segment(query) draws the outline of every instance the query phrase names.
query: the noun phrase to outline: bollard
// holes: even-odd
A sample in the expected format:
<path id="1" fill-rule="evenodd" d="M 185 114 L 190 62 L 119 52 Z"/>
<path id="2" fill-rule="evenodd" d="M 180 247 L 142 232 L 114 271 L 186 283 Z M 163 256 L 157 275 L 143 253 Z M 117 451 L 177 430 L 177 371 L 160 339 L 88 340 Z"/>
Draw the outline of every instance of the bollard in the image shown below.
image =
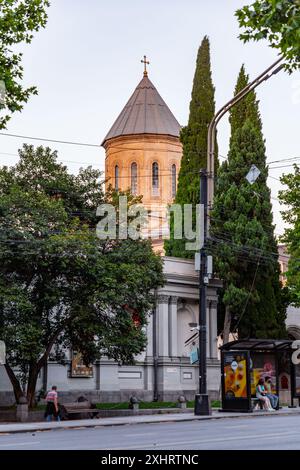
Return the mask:
<path id="1" fill-rule="evenodd" d="M 185 409 L 187 408 L 186 399 L 184 396 L 179 396 L 178 400 L 177 407 L 181 409 Z"/>
<path id="2" fill-rule="evenodd" d="M 134 413 L 138 413 L 139 411 L 139 401 L 136 397 L 132 396 L 130 399 L 129 408 L 133 410 Z"/>

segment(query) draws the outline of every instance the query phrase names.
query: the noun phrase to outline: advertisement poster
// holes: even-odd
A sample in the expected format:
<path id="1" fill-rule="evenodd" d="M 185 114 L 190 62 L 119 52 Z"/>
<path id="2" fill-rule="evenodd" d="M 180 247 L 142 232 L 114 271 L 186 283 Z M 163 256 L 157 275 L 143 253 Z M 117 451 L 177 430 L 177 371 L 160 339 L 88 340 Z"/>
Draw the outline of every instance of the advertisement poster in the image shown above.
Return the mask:
<path id="1" fill-rule="evenodd" d="M 73 351 L 72 355 L 71 370 L 71 377 L 93 377 L 93 367 L 91 366 L 86 366 L 83 361 L 81 353 L 77 352 L 78 351 Z"/>
<path id="2" fill-rule="evenodd" d="M 266 380 L 269 379 L 271 380 L 271 393 L 276 394 L 276 371 L 275 358 L 273 354 L 265 353 L 258 353 L 254 352 L 256 353 L 251 353 L 250 364 L 251 388 L 251 395 L 254 396 L 256 395 L 256 387 L 260 378 L 262 378 Z"/>
<path id="3" fill-rule="evenodd" d="M 226 399 L 237 398 L 247 398 L 247 381 L 246 366 L 247 364 L 246 360 L 246 356 L 243 352 L 235 354 L 236 353 L 228 353 L 224 355 L 224 375 L 225 397 Z"/>

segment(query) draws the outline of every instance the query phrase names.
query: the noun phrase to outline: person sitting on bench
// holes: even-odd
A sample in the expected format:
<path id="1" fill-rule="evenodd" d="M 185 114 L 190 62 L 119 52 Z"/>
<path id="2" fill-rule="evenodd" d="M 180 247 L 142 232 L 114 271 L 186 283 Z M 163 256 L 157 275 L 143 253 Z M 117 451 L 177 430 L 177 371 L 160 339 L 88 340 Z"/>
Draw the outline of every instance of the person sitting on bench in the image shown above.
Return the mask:
<path id="1" fill-rule="evenodd" d="M 279 400 L 279 397 L 276 395 L 272 393 L 272 381 L 271 377 L 266 377 L 265 380 L 265 385 L 266 395 L 269 399 L 272 407 L 275 409 L 277 408 Z"/>
<path id="2" fill-rule="evenodd" d="M 260 378 L 257 385 L 256 390 L 256 397 L 263 402 L 263 408 L 266 410 L 271 411 L 275 411 L 272 407 L 269 399 L 267 396 L 267 392 L 264 384 L 265 382 L 263 378 Z"/>

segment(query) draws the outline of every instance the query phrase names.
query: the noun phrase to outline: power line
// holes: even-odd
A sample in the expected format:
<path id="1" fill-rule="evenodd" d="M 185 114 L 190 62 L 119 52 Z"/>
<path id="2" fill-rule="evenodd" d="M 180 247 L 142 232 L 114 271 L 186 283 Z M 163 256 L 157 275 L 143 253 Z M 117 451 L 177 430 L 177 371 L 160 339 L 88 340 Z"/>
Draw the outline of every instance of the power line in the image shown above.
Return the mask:
<path id="1" fill-rule="evenodd" d="M 101 144 L 94 144 L 86 142 L 71 141 L 39 137 L 32 136 L 28 136 L 10 133 L 0 132 L 0 135 L 17 138 L 21 139 L 41 141 L 57 143 L 69 145 L 81 146 L 88 147 L 97 148 L 101 148 Z M 275 163 L 279 163 L 291 161 L 300 160 L 300 157 L 291 157 L 267 162 L 267 166 Z M 133 150 L 132 147 L 116 146 L 114 147 L 122 150 Z M 227 159 L 228 157 L 221 154 L 217 152 L 217 157 L 224 158 L 222 159 Z M 161 151 L 169 152 L 171 150 L 166 150 L 162 149 Z M 197 152 L 199 153 L 206 154 L 206 152 Z M 158 150 L 153 148 L 152 148 L 152 150 Z M 14 155 L 13 153 L 9 155 Z M 174 152 L 178 153 L 177 151 Z"/>
<path id="2" fill-rule="evenodd" d="M 291 164 L 284 165 L 272 167 L 269 167 L 269 170 L 271 170 L 285 168 L 291 167 L 295 165 L 295 163 L 291 163 Z"/>
<path id="3" fill-rule="evenodd" d="M 279 253 L 277 252 L 272 252 L 255 247 L 252 247 L 248 245 L 242 245 L 235 243 L 230 240 L 225 238 L 212 237 L 210 238 L 212 242 L 228 244 L 236 247 L 236 249 L 244 252 L 248 254 L 251 254 L 256 255 L 261 254 L 261 257 L 265 259 L 270 261 L 270 258 L 273 258 L 274 261 L 277 261 L 279 257 Z M 290 255 L 286 254 L 281 254 L 280 257 L 284 257 L 285 258 L 290 259 Z M 298 261 L 300 261 L 300 259 L 294 258 L 292 258 Z"/>
<path id="4" fill-rule="evenodd" d="M 71 161 L 73 160 L 61 160 L 61 159 L 56 162 L 58 163 L 71 163 L 75 164 L 92 165 L 98 165 L 94 161 L 93 163 L 91 162 Z M 19 159 L 20 155 L 18 154 L 8 153 L 4 152 L 0 152 L 0 159 L 1 157 L 2 159 L 1 155 L 5 156 L 9 156 L 18 157 Z M 103 164 L 99 164 L 99 165 L 100 166 L 104 166 Z"/>
<path id="5" fill-rule="evenodd" d="M 67 141 L 45 138 L 28 136 L 13 134 L 0 132 L 0 135 L 11 137 L 24 139 L 28 140 L 32 140 L 50 142 L 63 144 L 80 146 L 97 148 L 101 148 L 102 147 L 98 144 L 93 144 L 82 142 Z"/>
<path id="6" fill-rule="evenodd" d="M 269 162 L 267 163 L 269 164 L 280 163 L 284 161 L 287 162 L 289 161 L 300 160 L 300 157 L 289 157 L 291 158 L 282 159 Z"/>
<path id="7" fill-rule="evenodd" d="M 233 331 L 237 331 L 238 326 L 240 323 L 246 311 L 252 292 L 253 291 L 257 275 L 259 266 L 260 264 L 260 255 L 257 262 L 256 270 L 253 279 L 251 287 L 249 292 L 245 303 L 244 308 L 235 327 L 235 330 Z"/>
<path id="8" fill-rule="evenodd" d="M 269 234 L 273 234 L 277 236 L 281 236 L 281 234 L 275 233 L 272 229 L 271 230 L 269 225 L 264 224 L 260 221 L 256 219 L 248 219 L 248 222 L 255 220 L 259 223 L 264 230 L 265 233 Z M 221 219 L 213 217 L 214 216 L 209 215 L 210 220 L 217 222 L 220 222 L 222 225 L 223 230 L 220 232 L 217 228 L 218 233 L 219 233 L 226 233 L 230 235 L 233 234 L 229 232 L 224 230 L 224 224 L 229 221 L 227 220 Z M 247 227 L 247 230 L 256 231 L 258 235 L 259 233 L 255 228 L 250 226 L 251 227 Z M 212 231 L 214 228 L 215 227 L 212 227 Z M 234 221 L 237 222 L 237 220 Z M 245 226 L 242 227 L 245 228 Z"/>

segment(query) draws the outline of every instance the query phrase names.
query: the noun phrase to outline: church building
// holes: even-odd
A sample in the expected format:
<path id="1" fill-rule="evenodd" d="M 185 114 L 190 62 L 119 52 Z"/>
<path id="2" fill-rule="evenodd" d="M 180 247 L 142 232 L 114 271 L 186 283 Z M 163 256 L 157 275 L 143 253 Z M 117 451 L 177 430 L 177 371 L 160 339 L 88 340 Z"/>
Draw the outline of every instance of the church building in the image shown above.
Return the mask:
<path id="1" fill-rule="evenodd" d="M 190 360 L 198 345 L 199 293 L 198 274 L 195 270 L 193 261 L 179 258 L 163 257 L 165 285 L 156 291 L 157 305 L 150 314 L 147 329 L 148 344 L 146 349 L 137 357 L 134 365 L 121 366 L 112 360 L 104 357 L 87 369 L 74 351 L 70 351 L 65 366 L 50 360 L 40 375 L 36 391 L 49 389 L 53 384 L 57 385 L 61 400 L 74 401 L 81 395 L 104 402 L 127 401 L 132 394 L 146 401 L 158 400 L 175 401 L 182 395 L 191 400 L 197 391 L 199 384 L 199 364 Z M 142 205 L 150 211 L 155 234 L 152 238 L 154 249 L 163 251 L 163 237 L 168 229 L 166 217 L 168 205 L 174 200 L 182 152 L 182 146 L 179 139 L 180 125 L 148 77 L 144 58 L 145 69 L 143 77 L 117 119 L 105 137 L 102 144 L 106 153 L 105 167 L 107 183 L 119 190 L 130 189 L 131 193 L 143 196 Z M 217 317 L 217 306 L 218 290 L 221 286 L 220 281 L 211 279 L 207 289 L 207 373 L 208 391 L 212 399 L 219 399 L 220 377 L 220 362 L 218 356 Z M 0 367 L 0 401 L 4 404 L 14 403 L 11 386 L 3 367 Z"/>

